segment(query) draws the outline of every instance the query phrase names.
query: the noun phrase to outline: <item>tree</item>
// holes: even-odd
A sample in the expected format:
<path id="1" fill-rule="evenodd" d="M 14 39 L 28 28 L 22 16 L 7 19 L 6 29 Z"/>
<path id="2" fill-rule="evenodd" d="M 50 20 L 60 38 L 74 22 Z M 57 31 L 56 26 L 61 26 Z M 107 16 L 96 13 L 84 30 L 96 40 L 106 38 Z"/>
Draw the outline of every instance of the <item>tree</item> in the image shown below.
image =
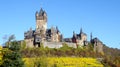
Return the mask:
<path id="1" fill-rule="evenodd" d="M 0 46 L 0 66 L 2 63 L 2 46 Z"/>
<path id="2" fill-rule="evenodd" d="M 8 37 L 8 42 L 7 40 L 6 46 L 9 47 L 12 40 L 13 41 L 15 39 L 15 35 L 13 34 Z"/>
<path id="3" fill-rule="evenodd" d="M 4 54 L 2 59 L 3 61 L 2 67 L 24 67 L 24 61 L 23 63 L 22 58 L 20 52 L 20 44 L 19 46 L 18 42 L 14 41 L 12 42 L 11 42 L 10 46 L 8 48 L 9 50 L 4 53 L 6 54 Z"/>
<path id="4" fill-rule="evenodd" d="M 9 42 L 15 39 L 15 35 L 13 34 L 9 36 L 8 41 Z"/>

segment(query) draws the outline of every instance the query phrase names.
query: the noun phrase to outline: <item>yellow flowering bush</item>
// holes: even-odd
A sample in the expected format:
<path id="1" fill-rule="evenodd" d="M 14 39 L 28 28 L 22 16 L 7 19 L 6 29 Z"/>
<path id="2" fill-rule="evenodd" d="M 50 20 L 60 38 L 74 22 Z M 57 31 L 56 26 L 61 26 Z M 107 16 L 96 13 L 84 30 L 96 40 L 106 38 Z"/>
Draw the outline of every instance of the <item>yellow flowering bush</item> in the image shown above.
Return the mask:
<path id="1" fill-rule="evenodd" d="M 25 67 L 34 67 L 34 59 L 36 58 L 24 58 L 23 60 L 25 63 Z"/>
<path id="2" fill-rule="evenodd" d="M 41 59 L 31 58 L 24 58 L 26 67 L 34 67 L 35 65 L 35 61 L 36 61 L 41 60 L 41 61 L 38 62 L 40 62 L 39 66 L 40 64 L 41 66 L 42 67 L 104 67 L 101 63 L 94 58 L 86 58 L 72 57 L 46 57 L 48 58 L 43 58 L 45 60 L 42 62 L 43 63 L 43 62 L 47 65 L 45 66 L 46 65 L 42 66 L 43 64 L 41 64 L 41 63 L 42 59 L 41 57 Z"/>
<path id="3" fill-rule="evenodd" d="M 2 62 L 2 46 L 0 46 L 0 66 Z"/>

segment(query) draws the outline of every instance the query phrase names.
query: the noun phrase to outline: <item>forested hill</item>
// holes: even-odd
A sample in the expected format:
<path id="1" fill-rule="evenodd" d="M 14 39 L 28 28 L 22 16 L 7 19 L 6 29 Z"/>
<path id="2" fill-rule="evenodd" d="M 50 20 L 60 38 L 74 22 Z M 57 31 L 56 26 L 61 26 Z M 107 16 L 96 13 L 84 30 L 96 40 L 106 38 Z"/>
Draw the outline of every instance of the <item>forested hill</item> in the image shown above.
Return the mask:
<path id="1" fill-rule="evenodd" d="M 105 45 L 103 45 L 103 50 L 105 55 L 116 56 L 120 56 L 120 49 L 115 48 L 111 48 Z"/>
<path id="2" fill-rule="evenodd" d="M 115 48 L 111 48 L 105 45 L 103 45 L 104 57 L 104 62 L 103 63 L 107 64 L 113 67 L 120 67 L 120 49 Z"/>

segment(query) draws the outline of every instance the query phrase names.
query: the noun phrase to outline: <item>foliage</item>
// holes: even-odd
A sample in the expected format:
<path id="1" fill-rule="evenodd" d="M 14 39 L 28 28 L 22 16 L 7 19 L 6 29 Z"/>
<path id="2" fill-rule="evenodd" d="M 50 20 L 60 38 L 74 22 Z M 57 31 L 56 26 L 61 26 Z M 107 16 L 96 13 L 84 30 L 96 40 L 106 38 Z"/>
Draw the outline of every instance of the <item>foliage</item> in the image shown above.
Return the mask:
<path id="1" fill-rule="evenodd" d="M 8 41 L 6 43 L 6 47 L 9 47 L 11 43 L 11 40 L 12 42 L 15 38 L 15 35 L 13 34 L 8 37 Z"/>
<path id="2" fill-rule="evenodd" d="M 25 67 L 47 67 L 47 63 L 45 62 L 49 61 L 45 58 L 47 57 L 41 56 L 43 57 L 30 58 L 23 58 L 23 59 L 25 62 Z M 32 62 L 31 63 L 31 61 L 32 61 Z"/>
<path id="3" fill-rule="evenodd" d="M 12 41 L 7 51 L 4 52 L 2 60 L 3 61 L 2 66 L 3 67 L 23 67 L 24 65 L 24 61 L 23 63 L 22 58 L 20 52 L 20 44 L 19 46 L 18 42 L 14 41 L 13 43 Z"/>
<path id="4" fill-rule="evenodd" d="M 0 66 L 2 63 L 2 46 L 0 46 Z"/>
<path id="5" fill-rule="evenodd" d="M 21 44 L 21 49 L 25 49 L 26 47 L 26 42 L 24 40 Z"/>
<path id="6" fill-rule="evenodd" d="M 38 58 L 24 58 L 26 67 L 103 67 L 103 66 L 99 61 L 98 63 L 97 59 L 91 58 L 86 58 L 72 57 L 40 57 Z M 29 62 L 32 61 L 34 62 Z M 37 61 L 34 61 L 35 60 Z"/>
<path id="7" fill-rule="evenodd" d="M 105 52 L 104 50 L 104 53 L 100 53 L 94 52 L 93 47 L 92 43 L 91 45 L 90 43 L 89 45 L 82 48 L 82 47 L 75 48 L 69 47 L 68 47 L 64 42 L 63 47 L 57 49 L 55 48 L 50 48 L 46 47 L 44 48 L 45 47 L 35 48 L 27 48 L 22 50 L 21 52 L 24 57 L 38 57 L 42 56 L 53 57 L 72 57 L 70 56 L 75 57 L 88 57 L 99 58 L 103 58 L 103 60 L 101 61 L 103 65 L 107 66 L 108 67 L 114 67 L 118 66 L 119 67 L 120 63 L 120 58 L 119 60 L 120 57 L 118 52 L 117 51 L 118 55 L 115 54 L 114 56 L 115 51 L 114 53 L 114 51 L 116 50 L 112 51 L 107 48 Z M 113 56 L 112 53 L 113 52 Z M 105 48 L 104 49 L 105 51 Z M 56 64 L 55 65 L 56 67 Z"/>
<path id="8" fill-rule="evenodd" d="M 97 53 L 92 50 L 90 49 L 92 48 L 86 48 L 90 46 L 86 46 L 83 48 L 79 47 L 77 48 L 69 47 L 65 44 L 63 44 L 63 47 L 57 49 L 55 48 L 49 48 L 47 47 L 43 48 L 45 47 L 32 48 L 28 48 L 21 50 L 22 55 L 25 57 L 33 57 L 46 56 L 59 56 L 57 57 L 64 56 L 71 56 L 84 57 L 100 57 L 104 56 L 100 53 Z"/>
<path id="9" fill-rule="evenodd" d="M 15 35 L 13 34 L 9 36 L 8 41 L 9 42 L 10 42 L 15 39 Z"/>
<path id="10" fill-rule="evenodd" d="M 104 66 L 107 67 L 117 67 L 117 66 L 119 67 L 120 65 L 120 58 L 119 60 L 120 56 L 120 51 L 117 49 L 109 48 L 105 46 L 103 47 L 104 51 L 104 53 L 100 53 L 94 52 L 93 47 L 93 45 L 92 44 L 88 44 L 87 46 L 75 48 L 71 47 L 68 47 L 66 43 L 65 44 L 64 42 L 63 47 L 57 49 L 55 48 L 50 48 L 46 47 L 44 48 L 42 44 L 41 47 L 35 48 L 25 48 L 21 50 L 21 54 L 26 58 L 27 56 L 27 58 L 44 57 L 42 56 L 51 57 L 72 57 L 70 56 L 75 57 L 84 57 L 88 58 L 89 57 L 98 58 L 102 58 L 103 60 L 101 61 Z M 27 67 L 30 67 L 31 65 L 36 66 L 38 66 L 43 65 L 43 66 L 47 63 L 48 65 L 48 62 L 42 63 L 41 62 L 47 59 L 44 58 L 37 58 L 32 60 L 34 60 L 34 63 L 33 63 L 29 61 L 29 64 L 32 64 L 29 66 Z M 51 65 L 53 66 L 51 67 L 56 67 L 60 66 L 58 65 L 56 63 Z M 12 46 L 11 49 L 12 51 Z M 16 49 L 18 49 L 17 47 Z M 61 63 L 60 65 L 62 65 Z"/>
<path id="11" fill-rule="evenodd" d="M 108 65 L 112 67 L 120 67 L 119 64 L 120 66 L 120 49 L 114 48 L 110 48 L 104 45 L 103 47 L 104 55 L 105 55 L 104 58 L 103 63 L 107 63 L 103 65 Z"/>

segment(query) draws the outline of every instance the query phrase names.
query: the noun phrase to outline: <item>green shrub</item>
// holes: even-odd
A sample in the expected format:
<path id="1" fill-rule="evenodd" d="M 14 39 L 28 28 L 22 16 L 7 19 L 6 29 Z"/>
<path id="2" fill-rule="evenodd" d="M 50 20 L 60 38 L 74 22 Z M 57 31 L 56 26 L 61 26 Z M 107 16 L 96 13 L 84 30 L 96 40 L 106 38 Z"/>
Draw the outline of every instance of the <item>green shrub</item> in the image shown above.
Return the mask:
<path id="1" fill-rule="evenodd" d="M 3 55 L 2 62 L 3 60 L 2 67 L 24 67 L 24 61 L 23 63 L 22 58 L 20 52 L 20 44 L 19 46 L 18 42 L 14 41 L 15 42 L 11 42 L 10 46 L 9 46 L 7 51 L 5 51 L 5 53 Z"/>

